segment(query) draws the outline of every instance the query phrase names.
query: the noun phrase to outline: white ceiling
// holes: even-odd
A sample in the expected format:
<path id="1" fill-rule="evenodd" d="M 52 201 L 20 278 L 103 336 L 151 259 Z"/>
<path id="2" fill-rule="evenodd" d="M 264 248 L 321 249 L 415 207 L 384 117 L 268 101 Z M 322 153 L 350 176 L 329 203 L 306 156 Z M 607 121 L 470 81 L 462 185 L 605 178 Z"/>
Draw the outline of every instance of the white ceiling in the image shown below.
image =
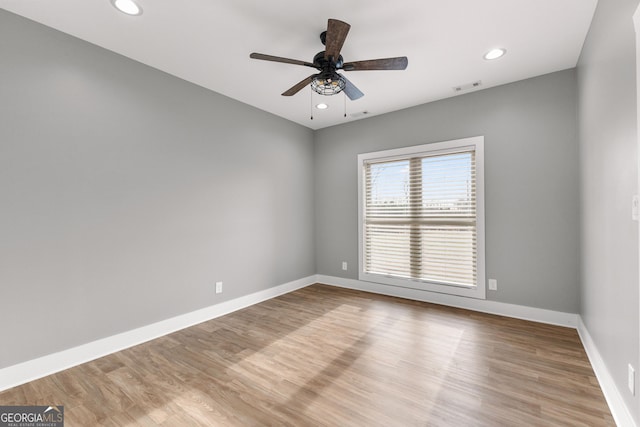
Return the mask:
<path id="1" fill-rule="evenodd" d="M 108 0 L 0 0 L 0 7 L 230 97 L 316 130 L 364 117 L 361 112 L 377 115 L 456 95 L 452 87 L 482 80 L 482 89 L 576 66 L 598 0 L 399 0 L 325 0 L 321 2 L 304 0 L 137 0 L 144 10 L 143 15 L 132 17 L 118 12 Z M 248 54 L 255 52 L 312 62 L 313 56 L 324 48 L 318 36 L 326 27 L 328 17 L 352 24 L 342 52 L 345 62 L 407 55 L 409 64 L 405 71 L 352 71 L 344 74 L 366 95 L 357 101 L 346 101 L 348 118 L 344 118 L 344 95 L 320 96 L 306 89 L 291 97 L 282 97 L 281 93 L 313 72 L 312 68 L 250 59 Z M 482 55 L 492 47 L 506 47 L 507 55 L 495 61 L 485 61 Z M 309 120 L 312 103 L 326 102 L 330 108 L 313 111 L 314 120 Z"/>

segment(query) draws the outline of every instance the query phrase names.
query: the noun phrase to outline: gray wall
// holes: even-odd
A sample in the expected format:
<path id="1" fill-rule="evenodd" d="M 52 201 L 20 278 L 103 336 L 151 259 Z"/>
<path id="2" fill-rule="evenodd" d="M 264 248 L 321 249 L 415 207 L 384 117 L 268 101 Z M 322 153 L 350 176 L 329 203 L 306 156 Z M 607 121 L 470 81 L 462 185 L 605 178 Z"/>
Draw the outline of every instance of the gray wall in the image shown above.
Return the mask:
<path id="1" fill-rule="evenodd" d="M 639 0 L 600 0 L 578 66 L 580 157 L 582 261 L 581 316 L 625 400 L 636 416 L 639 409 L 638 398 L 632 397 L 627 388 L 627 364 L 632 363 L 638 372 L 640 365 L 638 358 L 639 335 L 638 324 L 638 223 L 631 220 L 631 199 L 638 191 L 636 111 L 636 81 L 635 36 L 632 19 Z"/>
<path id="2" fill-rule="evenodd" d="M 316 186 L 316 252 L 318 274 L 357 279 L 358 242 L 357 237 L 357 154 L 380 150 L 479 135 L 485 136 L 486 263 L 487 278 L 498 279 L 498 292 L 487 291 L 487 299 L 573 313 L 579 312 L 579 265 L 578 154 L 575 70 L 567 70 L 531 79 L 472 93 L 388 114 L 317 131 L 315 136 Z M 341 260 L 348 261 L 349 271 L 341 271 Z"/>
<path id="3" fill-rule="evenodd" d="M 0 368 L 314 274 L 313 133 L 308 129 L 211 92 L 69 36 L 0 10 L 0 338 Z M 224 294 L 214 295 L 214 281 L 224 280 Z"/>

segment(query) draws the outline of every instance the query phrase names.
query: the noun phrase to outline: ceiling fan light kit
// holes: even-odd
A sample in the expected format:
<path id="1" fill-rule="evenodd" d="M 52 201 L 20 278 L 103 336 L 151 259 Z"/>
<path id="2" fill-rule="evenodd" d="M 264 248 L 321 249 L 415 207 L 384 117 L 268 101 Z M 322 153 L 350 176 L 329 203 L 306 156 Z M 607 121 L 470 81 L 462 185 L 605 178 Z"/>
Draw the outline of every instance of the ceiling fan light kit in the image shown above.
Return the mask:
<path id="1" fill-rule="evenodd" d="M 326 95 L 328 96 L 337 94 L 341 92 L 345 89 L 346 83 L 345 79 L 341 76 L 336 73 L 336 76 L 332 79 L 330 75 L 326 78 L 322 77 L 316 77 L 312 80 L 311 84 L 311 88 L 317 93 L 321 95 Z"/>
<path id="2" fill-rule="evenodd" d="M 395 70 L 405 70 L 409 62 L 406 57 L 400 57 L 360 61 L 345 63 L 340 53 L 350 28 L 350 24 L 334 19 L 328 19 L 327 30 L 320 34 L 321 41 L 325 46 L 325 50 L 316 54 L 312 62 L 308 62 L 258 53 L 251 53 L 250 58 L 310 67 L 318 69 L 319 73 L 310 75 L 281 94 L 285 96 L 293 96 L 305 87 L 310 85 L 312 90 L 321 95 L 330 96 L 342 92 L 351 100 L 358 99 L 365 95 L 352 82 L 336 71 Z"/>

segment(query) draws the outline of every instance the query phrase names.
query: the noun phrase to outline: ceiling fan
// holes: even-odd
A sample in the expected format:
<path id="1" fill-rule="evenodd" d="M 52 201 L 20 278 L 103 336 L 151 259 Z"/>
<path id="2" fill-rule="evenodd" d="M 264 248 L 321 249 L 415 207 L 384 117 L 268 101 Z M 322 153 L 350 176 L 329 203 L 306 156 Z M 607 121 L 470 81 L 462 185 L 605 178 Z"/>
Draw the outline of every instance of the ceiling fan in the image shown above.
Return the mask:
<path id="1" fill-rule="evenodd" d="M 350 71 L 379 70 L 405 70 L 408 64 L 408 57 L 399 57 L 349 62 L 344 62 L 340 53 L 351 26 L 344 22 L 334 19 L 329 19 L 326 31 L 320 34 L 321 42 L 325 45 L 325 49 L 314 56 L 313 62 L 309 62 L 251 52 L 250 58 L 305 66 L 315 68 L 320 72 L 311 75 L 293 86 L 281 95 L 286 96 L 292 96 L 309 84 L 315 92 L 324 95 L 333 95 L 343 91 L 349 99 L 356 100 L 365 95 L 343 75 L 338 73 L 337 70 Z"/>

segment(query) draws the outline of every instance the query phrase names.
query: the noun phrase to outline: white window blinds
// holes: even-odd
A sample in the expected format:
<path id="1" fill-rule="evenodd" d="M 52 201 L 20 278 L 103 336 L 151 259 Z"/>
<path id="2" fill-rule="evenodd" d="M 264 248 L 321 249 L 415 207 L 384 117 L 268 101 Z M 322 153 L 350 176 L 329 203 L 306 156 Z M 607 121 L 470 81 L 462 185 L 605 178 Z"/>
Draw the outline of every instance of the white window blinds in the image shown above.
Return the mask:
<path id="1" fill-rule="evenodd" d="M 367 275 L 376 275 L 419 282 L 475 289 L 478 283 L 478 219 L 476 153 L 475 145 L 465 147 L 383 158 L 370 158 L 362 161 L 362 191 L 361 225 L 362 229 L 361 260 L 361 271 Z"/>

